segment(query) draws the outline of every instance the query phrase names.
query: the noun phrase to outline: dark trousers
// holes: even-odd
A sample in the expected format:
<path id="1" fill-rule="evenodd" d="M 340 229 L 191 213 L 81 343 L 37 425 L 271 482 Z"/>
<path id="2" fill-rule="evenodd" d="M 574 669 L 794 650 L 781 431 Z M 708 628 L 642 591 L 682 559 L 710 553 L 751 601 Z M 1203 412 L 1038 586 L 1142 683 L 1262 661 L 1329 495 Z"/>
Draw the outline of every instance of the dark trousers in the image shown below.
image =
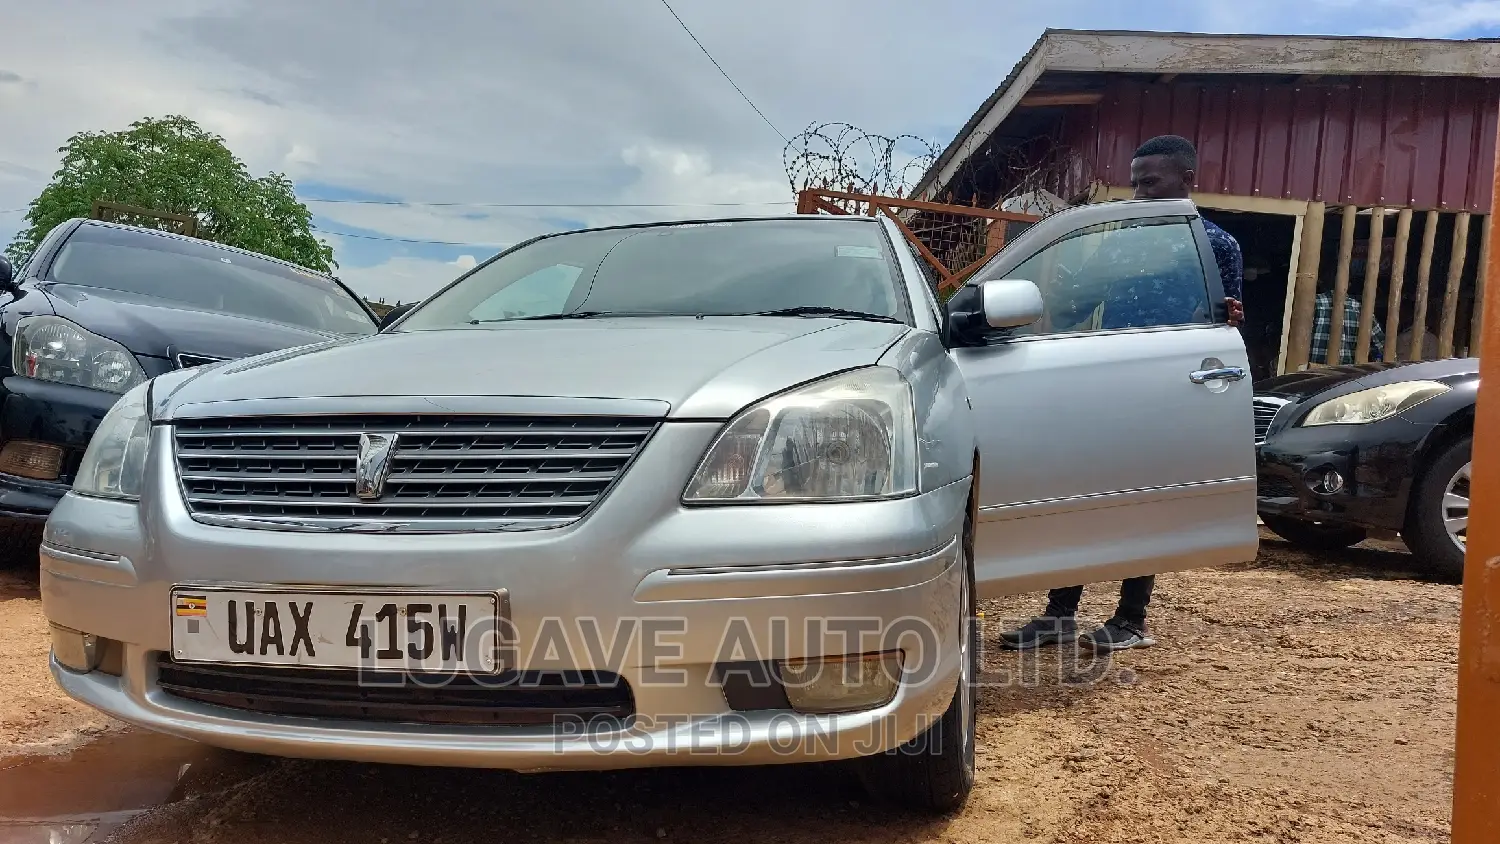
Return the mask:
<path id="1" fill-rule="evenodd" d="M 1124 580 L 1121 585 L 1120 598 L 1115 615 L 1116 619 L 1130 623 L 1144 630 L 1146 611 L 1154 586 L 1154 576 L 1144 576 Z M 1049 602 L 1045 615 L 1056 618 L 1071 618 L 1076 614 L 1083 592 L 1084 586 L 1073 586 L 1054 589 L 1049 592 Z"/>

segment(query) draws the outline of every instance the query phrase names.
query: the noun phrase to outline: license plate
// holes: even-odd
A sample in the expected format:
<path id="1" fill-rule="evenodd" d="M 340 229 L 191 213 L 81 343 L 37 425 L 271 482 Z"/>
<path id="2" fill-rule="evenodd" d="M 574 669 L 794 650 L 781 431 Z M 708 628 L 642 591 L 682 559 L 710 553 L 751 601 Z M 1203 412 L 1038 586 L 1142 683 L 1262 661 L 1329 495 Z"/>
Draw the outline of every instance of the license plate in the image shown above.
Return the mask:
<path id="1" fill-rule="evenodd" d="M 175 661 L 424 672 L 495 673 L 501 670 L 501 593 L 386 593 L 374 592 L 202 589 L 181 586 L 172 591 L 172 647 Z"/>

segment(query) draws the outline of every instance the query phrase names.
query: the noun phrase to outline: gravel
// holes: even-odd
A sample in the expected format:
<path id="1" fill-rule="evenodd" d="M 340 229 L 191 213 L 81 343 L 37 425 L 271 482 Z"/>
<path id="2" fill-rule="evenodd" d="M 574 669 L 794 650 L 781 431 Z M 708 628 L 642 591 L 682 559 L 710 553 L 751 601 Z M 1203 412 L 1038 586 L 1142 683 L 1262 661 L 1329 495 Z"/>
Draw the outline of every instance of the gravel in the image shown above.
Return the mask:
<path id="1" fill-rule="evenodd" d="M 299 761 L 214 752 L 211 764 L 190 764 L 165 804 L 114 829 L 110 841 L 203 844 L 518 841 L 892 842 L 896 841 L 1174 844 L 1212 842 L 1444 842 L 1448 832 L 1460 586 L 1425 574 L 1399 546 L 1375 542 L 1314 559 L 1263 533 L 1261 556 L 1252 564 L 1161 576 L 1150 610 L 1157 647 L 1119 654 L 1105 665 L 1082 663 L 1062 650 L 1018 657 L 994 645 L 1000 628 L 1041 608 L 1043 596 L 1027 595 L 985 604 L 986 686 L 981 692 L 977 786 L 966 811 L 951 819 L 916 819 L 873 806 L 841 771 L 826 768 L 712 769 L 539 775 Z M 66 750 L 121 728 L 60 696 L 45 669 L 46 639 L 32 571 L 0 572 L 0 665 L 8 683 L 0 708 L 0 768 Z M 1097 622 L 1109 616 L 1118 586 L 1102 583 L 1086 591 L 1083 615 Z"/>

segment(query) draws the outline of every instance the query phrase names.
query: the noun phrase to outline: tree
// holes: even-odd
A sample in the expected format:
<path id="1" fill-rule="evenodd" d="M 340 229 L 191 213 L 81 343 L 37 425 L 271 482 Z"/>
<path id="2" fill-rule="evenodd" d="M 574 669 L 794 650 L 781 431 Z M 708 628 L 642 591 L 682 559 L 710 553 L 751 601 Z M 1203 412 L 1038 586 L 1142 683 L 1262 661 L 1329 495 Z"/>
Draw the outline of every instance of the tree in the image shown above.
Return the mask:
<path id="1" fill-rule="evenodd" d="M 296 198 L 292 183 L 284 174 L 274 173 L 255 179 L 222 139 L 185 117 L 174 116 L 140 119 L 123 131 L 76 133 L 61 150 L 62 163 L 50 182 L 29 206 L 25 227 L 6 251 L 14 261 L 21 262 L 55 226 L 71 218 L 91 216 L 94 201 L 107 201 L 196 217 L 198 237 L 288 260 L 313 270 L 330 273 L 336 266 L 331 247 L 315 238 L 309 210 Z"/>

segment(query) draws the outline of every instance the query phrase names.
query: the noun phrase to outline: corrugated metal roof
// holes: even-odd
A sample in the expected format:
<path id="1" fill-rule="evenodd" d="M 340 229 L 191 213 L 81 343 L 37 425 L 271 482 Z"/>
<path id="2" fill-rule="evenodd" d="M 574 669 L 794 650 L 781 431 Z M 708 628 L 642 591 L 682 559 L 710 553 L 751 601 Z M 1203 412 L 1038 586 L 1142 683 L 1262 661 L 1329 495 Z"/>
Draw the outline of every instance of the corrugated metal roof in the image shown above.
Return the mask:
<path id="1" fill-rule="evenodd" d="M 1380 38 L 1352 36 L 1221 35 L 1196 33 L 1047 29 L 963 127 L 921 179 L 912 195 L 931 194 L 946 182 L 963 146 L 971 145 L 970 154 L 979 146 L 973 136 L 983 122 L 994 126 L 1003 121 L 1023 91 L 1010 90 L 1025 73 L 1034 79 L 1048 69 L 1104 73 L 1146 72 L 1216 74 L 1316 74 L 1414 76 L 1488 77 L 1500 76 L 1500 45 L 1490 38 L 1473 40 Z"/>

